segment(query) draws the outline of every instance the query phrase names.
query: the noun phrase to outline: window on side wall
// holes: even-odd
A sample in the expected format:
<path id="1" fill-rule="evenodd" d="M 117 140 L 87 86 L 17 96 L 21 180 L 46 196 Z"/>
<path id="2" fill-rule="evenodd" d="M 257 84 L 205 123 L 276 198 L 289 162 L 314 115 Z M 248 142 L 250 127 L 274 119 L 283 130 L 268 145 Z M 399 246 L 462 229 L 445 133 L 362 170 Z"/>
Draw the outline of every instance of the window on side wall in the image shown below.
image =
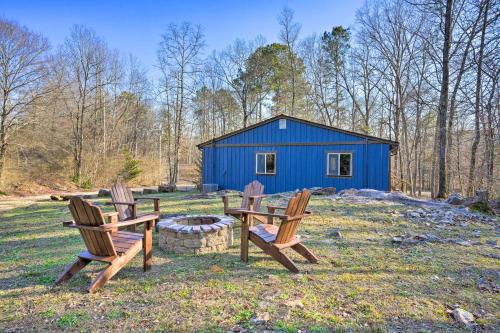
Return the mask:
<path id="1" fill-rule="evenodd" d="M 352 176 L 352 153 L 327 153 L 327 176 L 348 177 Z"/>
<path id="2" fill-rule="evenodd" d="M 271 175 L 277 174 L 276 173 L 276 153 L 256 153 L 256 174 Z"/>

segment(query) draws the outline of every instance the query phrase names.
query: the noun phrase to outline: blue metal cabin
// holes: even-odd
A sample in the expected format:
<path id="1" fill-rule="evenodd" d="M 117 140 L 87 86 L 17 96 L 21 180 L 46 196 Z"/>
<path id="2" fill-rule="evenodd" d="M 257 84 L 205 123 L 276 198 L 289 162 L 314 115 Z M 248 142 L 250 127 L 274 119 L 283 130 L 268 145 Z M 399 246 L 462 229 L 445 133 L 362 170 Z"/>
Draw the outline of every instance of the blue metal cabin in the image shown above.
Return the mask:
<path id="1" fill-rule="evenodd" d="M 198 145 L 202 152 L 202 176 L 204 184 L 218 184 L 218 189 L 242 190 L 246 184 L 257 178 L 265 187 L 265 193 L 274 193 L 313 187 L 334 187 L 338 190 L 350 188 L 369 188 L 386 191 L 390 190 L 390 156 L 397 151 L 398 143 L 388 140 L 344 130 L 285 115 L 279 115 L 248 127 L 213 139 Z"/>

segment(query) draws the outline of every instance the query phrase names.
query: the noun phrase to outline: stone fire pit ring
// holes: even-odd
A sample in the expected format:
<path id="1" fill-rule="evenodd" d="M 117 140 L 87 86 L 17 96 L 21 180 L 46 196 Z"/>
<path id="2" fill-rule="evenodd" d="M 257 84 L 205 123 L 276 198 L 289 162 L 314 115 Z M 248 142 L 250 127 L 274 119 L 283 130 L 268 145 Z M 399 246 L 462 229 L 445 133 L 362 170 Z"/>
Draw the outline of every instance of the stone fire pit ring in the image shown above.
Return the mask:
<path id="1" fill-rule="evenodd" d="M 157 224 L 159 248 L 177 253 L 184 253 L 199 254 L 220 252 L 233 245 L 233 227 L 235 220 L 231 217 L 220 215 L 186 215 L 167 218 L 161 218 Z"/>

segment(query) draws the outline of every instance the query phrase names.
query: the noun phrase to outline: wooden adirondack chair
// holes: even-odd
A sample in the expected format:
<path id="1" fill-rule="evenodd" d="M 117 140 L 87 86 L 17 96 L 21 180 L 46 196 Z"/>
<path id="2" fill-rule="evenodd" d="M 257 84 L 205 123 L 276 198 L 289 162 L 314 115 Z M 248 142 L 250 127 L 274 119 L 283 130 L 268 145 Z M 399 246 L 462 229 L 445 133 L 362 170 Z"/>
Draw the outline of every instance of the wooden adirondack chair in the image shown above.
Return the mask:
<path id="1" fill-rule="evenodd" d="M 103 214 L 100 208 L 78 197 L 73 197 L 70 201 L 69 208 L 74 220 L 69 222 L 63 222 L 64 227 L 78 228 L 88 250 L 80 253 L 75 261 L 67 267 L 63 273 L 59 276 L 55 284 L 59 284 L 71 278 L 92 261 L 99 261 L 109 264 L 88 287 L 88 292 L 93 293 L 101 287 L 143 249 L 144 261 L 143 267 L 144 271 L 150 270 L 152 263 L 152 231 L 155 215 L 146 216 L 122 222 L 117 222 L 117 212 Z M 134 225 L 144 224 L 144 230 L 143 234 L 122 231 L 118 231 L 118 227 Z M 104 220 L 109 218 L 109 224 Z"/>
<path id="2" fill-rule="evenodd" d="M 296 236 L 296 231 L 300 222 L 305 216 L 310 215 L 306 210 L 311 194 L 308 190 L 303 190 L 294 197 L 290 199 L 286 208 L 280 207 L 271 207 L 273 210 L 284 209 L 284 215 L 272 213 L 256 212 L 251 209 L 242 212 L 244 216 L 241 231 L 241 260 L 248 263 L 248 249 L 249 241 L 251 241 L 265 252 L 271 256 L 291 271 L 295 273 L 300 272 L 294 263 L 287 255 L 283 253 L 284 248 L 291 248 L 312 263 L 317 263 L 318 259 L 307 247 L 302 244 L 300 238 Z M 281 219 L 281 223 L 279 227 L 268 223 L 251 226 L 252 216 L 259 215 L 271 219 L 275 217 Z"/>
<path id="3" fill-rule="evenodd" d="M 250 183 L 246 185 L 244 189 L 242 202 L 240 207 L 230 208 L 229 205 L 229 198 L 225 194 L 222 198 L 224 206 L 224 214 L 232 216 L 241 220 L 243 220 L 243 215 L 242 210 L 249 210 L 249 205 L 252 201 L 253 209 L 257 211 L 260 209 L 261 201 L 263 197 L 264 187 L 259 181 L 255 180 Z M 265 223 L 266 218 L 261 216 L 254 215 L 253 218 Z"/>
<path id="4" fill-rule="evenodd" d="M 115 208 L 118 213 L 118 217 L 119 221 L 123 221 L 132 220 L 140 217 L 156 215 L 156 221 L 159 220 L 160 208 L 160 203 L 159 205 L 160 198 L 156 197 L 148 197 L 134 198 L 131 189 L 124 185 L 119 183 L 112 185 L 111 192 L 112 200 L 111 204 L 113 204 Z M 152 215 L 151 213 L 146 215 L 145 214 L 139 215 L 137 212 L 137 200 L 152 200 L 154 205 L 154 209 Z M 128 227 L 128 231 L 135 231 L 135 224 Z"/>

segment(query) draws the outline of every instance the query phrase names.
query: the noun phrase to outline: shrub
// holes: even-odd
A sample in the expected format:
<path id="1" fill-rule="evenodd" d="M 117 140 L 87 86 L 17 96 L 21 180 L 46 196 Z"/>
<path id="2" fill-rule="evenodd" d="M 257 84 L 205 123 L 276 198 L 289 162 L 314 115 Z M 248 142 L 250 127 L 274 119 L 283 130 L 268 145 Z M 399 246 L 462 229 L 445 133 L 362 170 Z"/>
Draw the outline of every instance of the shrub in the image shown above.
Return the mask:
<path id="1" fill-rule="evenodd" d="M 139 167 L 139 160 L 134 159 L 130 151 L 126 150 L 124 153 L 125 157 L 125 160 L 124 165 L 122 169 L 119 174 L 119 176 L 125 183 L 134 179 L 141 173 L 141 169 Z"/>

